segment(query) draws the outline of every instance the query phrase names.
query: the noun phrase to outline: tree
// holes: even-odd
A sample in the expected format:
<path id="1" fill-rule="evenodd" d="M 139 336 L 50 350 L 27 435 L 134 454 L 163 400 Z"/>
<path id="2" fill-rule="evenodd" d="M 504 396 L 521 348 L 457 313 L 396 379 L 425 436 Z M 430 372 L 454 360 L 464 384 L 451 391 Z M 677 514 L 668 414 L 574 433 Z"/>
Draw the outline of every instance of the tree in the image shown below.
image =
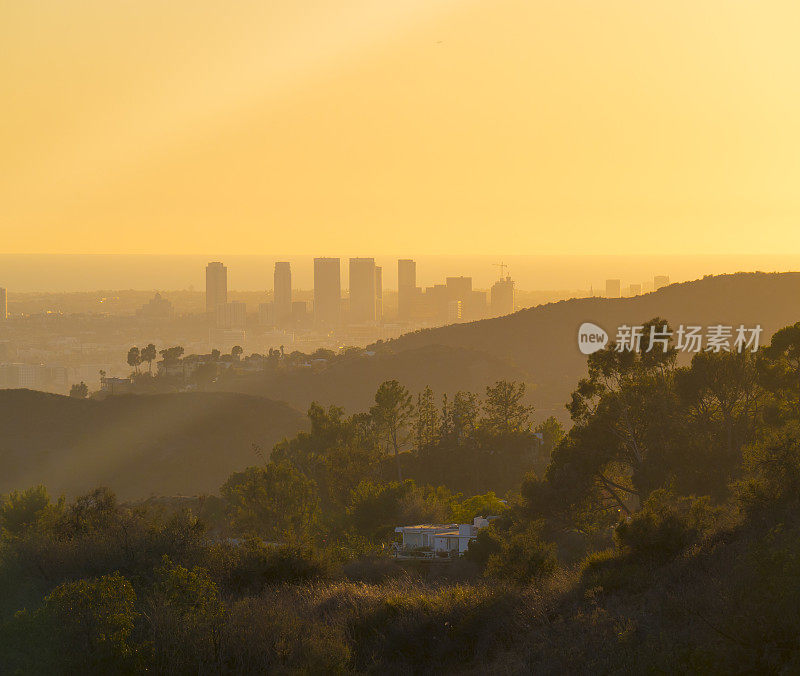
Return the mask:
<path id="1" fill-rule="evenodd" d="M 178 364 L 184 353 L 184 348 L 180 346 L 175 346 L 160 351 L 159 353 L 162 357 L 163 366 L 170 366 Z"/>
<path id="2" fill-rule="evenodd" d="M 234 359 L 239 360 L 244 351 L 242 347 L 238 345 L 235 345 L 231 350 L 231 355 Z"/>
<path id="3" fill-rule="evenodd" d="M 196 664 L 198 669 L 207 669 L 214 665 L 218 668 L 220 634 L 225 616 L 225 608 L 220 598 L 218 587 L 212 580 L 207 570 L 197 567 L 190 569 L 173 563 L 168 556 L 164 554 L 161 566 L 155 569 L 155 580 L 147 600 L 147 614 L 154 656 L 154 671 L 170 671 L 177 664 Z"/>
<path id="4" fill-rule="evenodd" d="M 0 501 L 0 532 L 4 531 L 14 536 L 18 536 L 41 523 L 48 513 L 54 515 L 63 511 L 64 498 L 61 498 L 54 506 L 52 503 L 45 487 L 40 485 L 21 491 L 14 491 Z"/>
<path id="5" fill-rule="evenodd" d="M 221 488 L 221 493 L 227 502 L 231 525 L 240 533 L 257 536 L 268 541 L 290 542 L 307 540 L 312 534 L 318 515 L 318 500 L 315 483 L 287 463 L 271 462 L 264 467 L 252 467 L 232 475 Z"/>
<path id="6" fill-rule="evenodd" d="M 73 398 L 84 398 L 88 397 L 89 391 L 88 387 L 85 382 L 82 381 L 78 384 L 72 384 L 70 391 L 69 396 Z"/>
<path id="7" fill-rule="evenodd" d="M 136 595 L 130 582 L 117 572 L 94 579 L 83 579 L 58 585 L 45 599 L 43 606 L 36 614 L 38 621 L 46 625 L 48 629 L 48 637 L 41 650 L 53 653 L 55 663 L 60 665 L 59 673 L 134 673 L 136 653 L 131 641 L 135 623 L 138 614 L 135 609 Z"/>
<path id="8" fill-rule="evenodd" d="M 763 382 L 768 389 L 790 401 L 795 411 L 800 407 L 800 322 L 793 325 L 782 328 L 774 334 L 769 345 L 762 351 L 761 360 L 761 368 L 763 375 Z"/>
<path id="9" fill-rule="evenodd" d="M 485 418 L 484 425 L 493 433 L 497 435 L 506 435 L 528 430 L 530 413 L 534 410 L 532 406 L 528 406 L 523 403 L 526 387 L 524 382 L 517 383 L 503 380 L 486 388 L 486 399 L 483 408 Z"/>
<path id="10" fill-rule="evenodd" d="M 142 357 L 140 351 L 138 347 L 135 346 L 130 348 L 127 355 L 127 364 L 134 368 L 136 374 L 138 375 L 139 370 L 139 366 L 142 362 Z"/>
<path id="11" fill-rule="evenodd" d="M 690 367 L 678 369 L 675 373 L 675 388 L 680 408 L 680 422 L 676 431 L 672 465 L 678 482 L 675 488 L 687 493 L 709 493 L 720 497 L 727 493 L 729 481 L 739 473 L 742 447 L 754 440 L 766 401 L 766 394 L 760 385 L 755 356 L 749 352 L 713 353 L 703 352 L 694 355 Z"/>
<path id="12" fill-rule="evenodd" d="M 386 381 L 380 385 L 375 395 L 375 403 L 370 410 L 370 414 L 377 428 L 380 432 L 387 452 L 393 452 L 396 463 L 398 481 L 402 481 L 402 472 L 399 455 L 400 448 L 407 440 L 407 426 L 413 411 L 412 397 L 406 388 L 396 380 Z"/>
<path id="13" fill-rule="evenodd" d="M 270 456 L 274 462 L 286 462 L 315 482 L 321 501 L 325 507 L 344 508 L 352 490 L 361 480 L 378 477 L 382 457 L 382 453 L 371 416 L 362 413 L 347 417 L 341 408 L 332 406 L 327 409 L 313 402 L 307 413 L 310 425 L 310 432 L 300 431 L 296 437 L 277 443 Z"/>
<path id="14" fill-rule="evenodd" d="M 414 431 L 416 448 L 418 452 L 422 449 L 435 443 L 438 439 L 439 425 L 439 419 L 438 410 L 434 401 L 434 394 L 430 387 L 427 387 L 417 395 L 417 403 L 414 412 Z"/>
<path id="15" fill-rule="evenodd" d="M 618 350 L 614 343 L 588 357 L 589 377 L 580 381 L 567 406 L 575 425 L 555 450 L 547 475 L 548 479 L 579 491 L 595 488 L 606 498 L 609 507 L 629 512 L 636 502 L 664 483 L 669 471 L 667 459 L 674 444 L 674 418 L 676 406 L 673 387 L 676 352 L 670 345 L 664 350 L 655 339 L 658 332 L 669 331 L 668 322 L 658 317 L 644 324 L 641 351 Z"/>
<path id="16" fill-rule="evenodd" d="M 153 361 L 157 358 L 157 353 L 156 348 L 154 344 L 150 343 L 144 348 L 142 350 L 140 354 L 140 358 L 142 362 L 148 362 L 148 369 L 151 375 L 152 373 L 152 365 Z"/>

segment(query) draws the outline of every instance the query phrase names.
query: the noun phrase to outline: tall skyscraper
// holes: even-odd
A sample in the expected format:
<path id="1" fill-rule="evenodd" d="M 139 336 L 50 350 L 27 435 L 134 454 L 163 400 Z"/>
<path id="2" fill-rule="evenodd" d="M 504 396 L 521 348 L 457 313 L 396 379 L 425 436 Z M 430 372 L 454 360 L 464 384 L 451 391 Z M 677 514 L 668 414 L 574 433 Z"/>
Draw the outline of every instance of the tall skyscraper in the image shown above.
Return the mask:
<path id="1" fill-rule="evenodd" d="M 382 283 L 382 266 L 375 266 L 375 292 L 376 296 L 375 311 L 375 319 L 380 322 L 383 317 L 383 306 Z"/>
<path id="2" fill-rule="evenodd" d="M 491 289 L 491 314 L 494 316 L 500 316 L 510 314 L 514 312 L 514 283 L 510 276 L 507 276 L 494 283 Z"/>
<path id="3" fill-rule="evenodd" d="M 314 258 L 314 321 L 319 326 L 335 326 L 340 323 L 341 299 L 340 258 Z"/>
<path id="4" fill-rule="evenodd" d="M 8 316 L 7 305 L 7 292 L 5 288 L 0 287 L 0 321 L 6 320 Z"/>
<path id="5" fill-rule="evenodd" d="M 350 288 L 350 322 L 355 323 L 363 323 L 375 320 L 376 308 L 376 268 L 374 258 L 351 258 L 349 262 Z"/>
<path id="6" fill-rule="evenodd" d="M 276 262 L 274 268 L 274 278 L 273 297 L 274 301 L 273 310 L 274 314 L 273 319 L 277 325 L 284 325 L 291 320 L 292 310 L 292 291 L 291 268 L 289 262 Z"/>
<path id="7" fill-rule="evenodd" d="M 621 280 L 617 279 L 607 279 L 605 285 L 605 296 L 608 298 L 619 298 L 621 294 Z"/>
<path id="8" fill-rule="evenodd" d="M 661 288 L 670 284 L 670 279 L 668 275 L 655 275 L 654 278 L 654 290 L 657 290 Z"/>
<path id="9" fill-rule="evenodd" d="M 218 306 L 227 303 L 227 267 L 220 262 L 210 262 L 206 268 L 206 313 L 216 316 L 216 310 Z"/>
<path id="10" fill-rule="evenodd" d="M 409 259 L 400 259 L 398 262 L 398 319 L 407 321 L 413 317 L 415 300 L 417 295 L 416 276 L 416 261 Z"/>

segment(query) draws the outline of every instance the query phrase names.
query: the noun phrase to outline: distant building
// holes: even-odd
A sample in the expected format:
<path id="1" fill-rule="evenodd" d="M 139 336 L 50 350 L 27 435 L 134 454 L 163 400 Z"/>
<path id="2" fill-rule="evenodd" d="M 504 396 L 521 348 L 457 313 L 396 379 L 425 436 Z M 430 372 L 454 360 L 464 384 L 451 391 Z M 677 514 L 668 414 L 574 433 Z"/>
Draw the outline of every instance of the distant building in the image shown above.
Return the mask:
<path id="1" fill-rule="evenodd" d="M 7 289 L 0 287 L 0 321 L 4 321 L 8 318 L 7 299 Z"/>
<path id="2" fill-rule="evenodd" d="M 619 298 L 621 295 L 621 280 L 617 279 L 607 279 L 605 283 L 605 296 L 608 298 Z"/>
<path id="3" fill-rule="evenodd" d="M 653 285 L 655 291 L 670 284 L 670 279 L 668 275 L 654 275 L 654 281 Z"/>
<path id="4" fill-rule="evenodd" d="M 100 390 L 110 395 L 131 393 L 133 384 L 130 378 L 111 377 L 103 376 L 100 380 Z"/>
<path id="5" fill-rule="evenodd" d="M 376 305 L 376 268 L 374 258 L 351 258 L 349 262 L 350 312 L 350 322 L 357 324 L 375 321 Z"/>
<path id="6" fill-rule="evenodd" d="M 224 329 L 243 330 L 246 325 L 246 303 L 239 301 L 233 301 L 217 305 L 216 312 L 216 327 L 219 329 Z"/>
<path id="7" fill-rule="evenodd" d="M 308 309 L 306 301 L 292 301 L 292 319 L 293 323 L 300 325 L 304 324 L 308 318 Z"/>
<path id="8" fill-rule="evenodd" d="M 447 303 L 447 308 L 446 321 L 448 324 L 457 323 L 462 320 L 462 300 L 449 300 Z"/>
<path id="9" fill-rule="evenodd" d="M 380 322 L 383 318 L 383 297 L 382 274 L 382 266 L 375 266 L 375 319 Z"/>
<path id="10" fill-rule="evenodd" d="M 276 262 L 274 268 L 274 284 L 273 289 L 274 315 L 273 319 L 275 324 L 280 326 L 284 325 L 291 320 L 292 308 L 292 285 L 291 268 L 289 262 Z"/>
<path id="11" fill-rule="evenodd" d="M 447 286 L 444 284 L 437 284 L 431 287 L 426 287 L 424 297 L 424 315 L 437 321 L 446 322 L 448 317 L 448 305 L 449 299 Z"/>
<path id="12" fill-rule="evenodd" d="M 457 556 L 464 554 L 468 549 L 470 542 L 476 538 L 479 530 L 488 526 L 493 517 L 488 518 L 476 517 L 471 524 L 424 524 L 396 527 L 395 532 L 401 534 L 403 541 L 396 546 L 396 555 L 401 557 L 427 554 L 430 557 L 447 554 Z"/>
<path id="13" fill-rule="evenodd" d="M 514 284 L 512 277 L 508 276 L 494 283 L 491 289 L 490 294 L 491 312 L 492 316 L 500 316 L 510 314 L 514 312 L 515 305 Z"/>
<path id="14" fill-rule="evenodd" d="M 472 290 L 472 278 L 470 277 L 458 276 L 460 277 L 446 277 L 446 287 L 449 300 L 459 300 L 463 302 Z"/>
<path id="15" fill-rule="evenodd" d="M 137 315 L 143 318 L 156 319 L 171 319 L 174 315 L 174 310 L 173 305 L 168 299 L 164 298 L 157 292 L 154 297 L 136 311 Z"/>
<path id="16" fill-rule="evenodd" d="M 227 267 L 220 262 L 210 262 L 206 268 L 206 312 L 214 317 L 218 306 L 227 303 L 227 292 L 228 288 L 227 271 Z"/>
<path id="17" fill-rule="evenodd" d="M 340 323 L 341 309 L 341 283 L 340 258 L 314 258 L 314 321 L 319 326 L 335 327 Z"/>
<path id="18" fill-rule="evenodd" d="M 275 324 L 275 315 L 274 308 L 275 306 L 273 302 L 267 302 L 265 303 L 260 303 L 258 307 L 258 324 L 261 326 L 271 326 Z M 291 307 L 290 312 L 291 314 Z"/>
<path id="19" fill-rule="evenodd" d="M 629 295 L 632 296 L 636 296 L 641 294 L 642 290 L 642 285 L 640 284 L 630 284 L 629 289 Z"/>
<path id="20" fill-rule="evenodd" d="M 415 310 L 417 297 L 419 292 L 416 283 L 416 261 L 409 259 L 400 259 L 398 262 L 398 318 L 403 321 L 407 321 L 413 318 Z"/>
<path id="21" fill-rule="evenodd" d="M 487 296 L 486 291 L 473 290 L 467 294 L 462 303 L 462 319 L 466 321 L 474 321 L 486 318 L 487 308 Z"/>

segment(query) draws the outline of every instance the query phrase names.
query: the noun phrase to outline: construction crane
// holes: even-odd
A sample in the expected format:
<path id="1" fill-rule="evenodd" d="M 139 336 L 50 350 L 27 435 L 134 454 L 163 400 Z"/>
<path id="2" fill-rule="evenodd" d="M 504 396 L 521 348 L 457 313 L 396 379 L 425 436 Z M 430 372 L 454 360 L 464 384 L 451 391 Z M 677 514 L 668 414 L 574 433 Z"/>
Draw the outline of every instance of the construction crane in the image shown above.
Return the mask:
<path id="1" fill-rule="evenodd" d="M 500 278 L 501 280 L 506 276 L 505 273 L 506 270 L 509 266 L 502 262 L 494 264 L 493 265 L 500 268 Z"/>

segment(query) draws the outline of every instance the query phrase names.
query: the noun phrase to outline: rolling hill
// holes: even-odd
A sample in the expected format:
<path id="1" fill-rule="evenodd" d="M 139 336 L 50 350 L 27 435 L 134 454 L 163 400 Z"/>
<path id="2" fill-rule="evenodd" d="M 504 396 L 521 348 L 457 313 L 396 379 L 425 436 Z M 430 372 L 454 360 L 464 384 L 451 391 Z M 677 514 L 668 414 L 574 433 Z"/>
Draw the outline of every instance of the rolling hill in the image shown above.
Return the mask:
<path id="1" fill-rule="evenodd" d="M 655 292 L 631 298 L 613 299 L 597 298 L 575 299 L 533 307 L 499 318 L 449 326 L 410 333 L 374 348 L 384 352 L 396 354 L 436 346 L 486 353 L 525 373 L 527 379 L 535 383 L 531 398 L 541 414 L 554 414 L 564 418 L 564 403 L 577 382 L 586 372 L 586 357 L 577 349 L 577 330 L 582 323 L 588 321 L 602 326 L 613 340 L 619 326 L 640 324 L 656 316 L 664 317 L 675 327 L 681 324 L 706 326 L 715 324 L 752 326 L 759 323 L 764 329 L 762 344 L 777 329 L 800 320 L 800 273 L 765 273 L 757 272 L 705 277 L 700 280 L 667 286 Z"/>
<path id="2" fill-rule="evenodd" d="M 44 483 L 52 494 L 74 495 L 101 485 L 109 486 L 126 500 L 156 495 L 195 494 L 216 491 L 230 473 L 259 462 L 253 448 L 255 443 L 268 452 L 276 442 L 306 427 L 306 419 L 302 413 L 284 403 L 242 394 L 218 393 L 193 393 L 115 396 L 102 400 L 84 400 L 28 390 L 0 390 L 0 493 Z"/>
<path id="3" fill-rule="evenodd" d="M 248 375 L 221 381 L 218 387 L 225 390 L 253 394 L 286 401 L 300 410 L 305 410 L 313 400 L 325 405 L 338 405 L 350 412 L 365 410 L 374 403 L 374 395 L 379 385 L 386 380 L 397 379 L 415 393 L 429 386 L 439 395 L 453 393 L 459 390 L 483 391 L 485 387 L 502 378 L 524 380 L 527 374 L 506 360 L 482 351 L 434 344 L 396 352 L 384 350 L 372 356 L 357 356 L 336 362 L 324 370 L 296 369 L 283 372 Z"/>

